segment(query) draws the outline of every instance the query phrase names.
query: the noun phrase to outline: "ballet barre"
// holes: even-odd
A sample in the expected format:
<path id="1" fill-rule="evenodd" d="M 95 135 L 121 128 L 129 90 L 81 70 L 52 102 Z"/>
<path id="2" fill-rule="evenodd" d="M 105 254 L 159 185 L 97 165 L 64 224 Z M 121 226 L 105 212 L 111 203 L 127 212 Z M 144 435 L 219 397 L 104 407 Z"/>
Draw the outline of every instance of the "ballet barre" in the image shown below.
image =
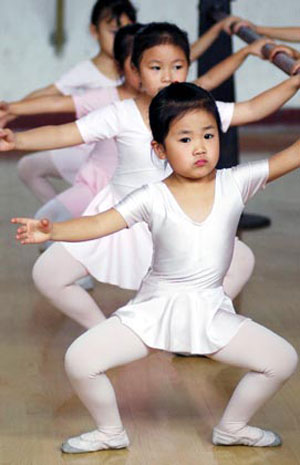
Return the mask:
<path id="1" fill-rule="evenodd" d="M 289 75 L 293 74 L 291 73 L 296 61 L 284 52 L 278 52 L 273 59 L 272 62 L 275 65 L 280 69 Z M 236 35 L 244 41 L 249 44 L 259 39 L 265 37 L 257 33 L 251 28 L 246 26 L 242 26 L 235 35 Z M 210 15 L 213 20 L 217 22 L 227 17 L 227 14 L 217 9 L 211 11 Z M 268 59 L 272 51 L 278 44 L 266 44 L 262 49 L 262 53 L 264 57 Z M 295 74 L 300 74 L 300 70 L 299 68 Z"/>

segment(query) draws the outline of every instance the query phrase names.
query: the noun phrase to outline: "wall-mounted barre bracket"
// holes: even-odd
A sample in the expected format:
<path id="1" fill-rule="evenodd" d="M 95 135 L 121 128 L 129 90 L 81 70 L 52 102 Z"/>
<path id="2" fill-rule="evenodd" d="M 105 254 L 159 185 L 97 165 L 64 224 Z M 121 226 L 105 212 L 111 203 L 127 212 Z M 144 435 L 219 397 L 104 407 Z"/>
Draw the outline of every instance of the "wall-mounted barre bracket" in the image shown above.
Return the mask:
<path id="1" fill-rule="evenodd" d="M 292 70 L 295 64 L 295 60 L 287 54 L 283 52 L 278 52 L 273 59 L 272 63 L 287 74 L 292 76 Z M 250 27 L 242 26 L 239 30 L 235 35 L 236 35 L 247 43 L 251 43 L 263 37 L 263 36 L 257 33 Z M 227 17 L 227 14 L 217 9 L 213 9 L 210 13 L 211 18 L 216 22 L 221 20 Z M 267 58 L 269 58 L 272 51 L 276 45 L 272 44 L 266 44 L 262 50 L 263 55 Z M 295 74 L 300 74 L 300 70 L 299 68 Z"/>
<path id="2" fill-rule="evenodd" d="M 56 54 L 59 55 L 62 53 L 64 45 L 66 41 L 66 35 L 64 29 L 64 6 L 65 8 L 64 0 L 56 0 L 56 26 L 55 30 L 51 33 L 50 38 L 50 42 L 55 48 Z"/>

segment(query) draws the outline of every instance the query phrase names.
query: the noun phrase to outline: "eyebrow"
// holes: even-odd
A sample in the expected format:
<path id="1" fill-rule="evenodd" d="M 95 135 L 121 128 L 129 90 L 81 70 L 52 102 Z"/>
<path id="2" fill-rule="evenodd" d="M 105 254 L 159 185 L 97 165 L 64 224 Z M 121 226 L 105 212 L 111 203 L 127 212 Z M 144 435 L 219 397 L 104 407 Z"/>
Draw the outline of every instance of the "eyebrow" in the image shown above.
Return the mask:
<path id="1" fill-rule="evenodd" d="M 149 63 L 161 63 L 165 61 L 163 60 L 157 59 L 153 59 L 148 62 Z M 185 60 L 181 58 L 179 58 L 174 60 L 170 63 L 181 62 L 183 62 L 184 64 Z"/>
<path id="2" fill-rule="evenodd" d="M 188 129 L 185 129 L 177 131 L 177 134 L 190 134 L 194 131 L 186 130 Z M 212 129 L 216 129 L 216 127 L 212 125 L 207 125 L 209 126 L 205 126 L 199 129 L 205 130 Z"/>

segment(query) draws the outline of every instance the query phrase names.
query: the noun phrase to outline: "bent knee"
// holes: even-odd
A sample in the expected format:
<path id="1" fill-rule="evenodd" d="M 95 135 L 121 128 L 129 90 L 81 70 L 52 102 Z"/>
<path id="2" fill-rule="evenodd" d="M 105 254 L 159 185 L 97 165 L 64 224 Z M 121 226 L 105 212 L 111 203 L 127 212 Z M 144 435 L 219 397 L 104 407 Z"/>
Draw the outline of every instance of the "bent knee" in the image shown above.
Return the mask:
<path id="1" fill-rule="evenodd" d="M 67 375 L 74 380 L 81 380 L 94 378 L 99 375 L 104 373 L 104 369 L 101 368 L 101 361 L 98 353 L 95 361 L 93 357 L 93 353 L 89 353 L 89 347 L 86 346 L 85 342 L 82 342 L 80 337 L 78 339 L 74 341 L 68 349 L 65 355 L 64 364 Z"/>
<path id="2" fill-rule="evenodd" d="M 48 253 L 50 250 L 50 248 L 40 256 L 35 263 L 33 267 L 32 273 L 32 277 L 35 285 L 38 290 L 42 294 L 50 300 L 57 297 L 58 293 L 63 289 L 63 285 L 59 279 L 59 274 L 54 271 L 48 264 Z"/>
<path id="3" fill-rule="evenodd" d="M 270 371 L 272 376 L 275 376 L 280 382 L 284 382 L 290 377 L 291 377 L 296 370 L 298 363 L 298 355 L 296 351 L 292 345 L 287 342 L 281 351 L 277 353 L 275 352 L 273 356 L 273 367 Z"/>
<path id="4" fill-rule="evenodd" d="M 239 241 L 239 254 L 240 272 L 249 277 L 252 275 L 255 265 L 255 256 L 253 252 L 250 247 L 241 241 Z"/>
<path id="5" fill-rule="evenodd" d="M 21 158 L 17 164 L 17 168 L 19 177 L 22 181 L 26 181 L 33 176 L 33 165 L 32 161 L 31 156 L 23 156 L 25 157 Z"/>

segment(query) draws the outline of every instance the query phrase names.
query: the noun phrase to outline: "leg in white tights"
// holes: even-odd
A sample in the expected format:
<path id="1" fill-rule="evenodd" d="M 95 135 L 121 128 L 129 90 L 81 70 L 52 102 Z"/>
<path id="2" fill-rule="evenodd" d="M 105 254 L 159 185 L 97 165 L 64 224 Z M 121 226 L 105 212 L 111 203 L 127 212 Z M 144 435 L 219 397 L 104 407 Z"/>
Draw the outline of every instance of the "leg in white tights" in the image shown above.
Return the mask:
<path id="1" fill-rule="evenodd" d="M 105 317 L 96 303 L 87 292 L 80 288 L 75 282 L 88 274 L 83 265 L 78 261 L 60 244 L 55 244 L 48 249 L 47 252 L 41 255 L 35 264 L 33 270 L 33 278 L 36 286 L 42 294 L 48 298 L 55 307 L 87 329 L 93 327 L 102 321 Z M 233 300 L 244 286 L 251 275 L 254 264 L 254 260 L 252 252 L 249 247 L 240 241 L 236 241 L 233 258 L 232 262 L 224 281 L 224 290 Z"/>
<path id="2" fill-rule="evenodd" d="M 251 249 L 244 243 L 236 238 L 235 243 L 234 249 L 233 256 L 230 266 L 225 276 L 223 284 L 225 293 L 233 300 L 238 296 L 252 275 L 255 263 L 255 258 L 253 253 Z"/>
<path id="3" fill-rule="evenodd" d="M 18 173 L 20 178 L 23 182 L 31 191 L 37 199 L 44 203 L 56 196 L 56 191 L 48 179 L 50 177 L 61 178 L 61 177 L 52 160 L 50 154 L 45 152 L 24 156 L 18 163 Z"/>
<path id="4" fill-rule="evenodd" d="M 247 426 L 250 419 L 261 406 L 274 395 L 295 370 L 297 363 L 297 356 L 295 351 L 289 343 L 269 330 L 251 321 L 247 321 L 228 345 L 216 353 L 211 355 L 212 359 L 250 370 L 241 380 L 235 390 L 228 404 L 218 427 L 219 434 L 226 438 L 226 434 L 246 438 L 249 445 L 259 439 L 262 430 Z M 119 321 L 117 317 L 112 317 L 83 334 L 72 344 L 67 352 L 65 362 L 66 370 L 73 388 L 92 416 L 101 434 L 112 435 L 121 433 L 123 429 L 113 387 L 104 372 L 111 368 L 119 366 L 147 356 L 150 351 L 137 335 Z M 103 436 L 98 436 L 101 445 Z M 259 438 L 254 436 L 258 434 Z"/>
<path id="5" fill-rule="evenodd" d="M 258 409 L 275 394 L 287 379 L 292 375 L 296 368 L 298 359 L 294 348 L 285 340 L 271 331 L 251 321 L 247 321 L 243 325 L 236 336 L 223 349 L 208 357 L 220 362 L 244 368 L 250 370 L 240 381 L 233 394 L 217 427 L 220 434 L 225 433 L 225 442 L 227 433 L 234 436 L 251 438 L 255 440 L 260 434 L 260 430 L 248 426 L 248 422 Z"/>
<path id="6" fill-rule="evenodd" d="M 66 354 L 65 363 L 66 372 L 75 391 L 93 418 L 98 430 L 67 440 L 62 447 L 62 451 L 76 453 L 111 448 L 120 448 L 125 447 L 130 443 L 122 424 L 114 390 L 110 381 L 104 372 L 111 368 L 123 365 L 147 356 L 149 352 L 147 347 L 137 335 L 130 329 L 121 323 L 117 317 L 112 317 L 83 334 L 71 345 Z"/>
<path id="7" fill-rule="evenodd" d="M 81 263 L 73 258 L 61 244 L 54 244 L 47 249 L 39 258 L 36 262 L 33 269 L 33 279 L 37 288 L 46 297 L 61 311 L 84 327 L 89 328 L 96 325 L 105 320 L 105 316 L 89 293 L 76 283 L 80 279 L 88 276 L 88 272 Z"/>

